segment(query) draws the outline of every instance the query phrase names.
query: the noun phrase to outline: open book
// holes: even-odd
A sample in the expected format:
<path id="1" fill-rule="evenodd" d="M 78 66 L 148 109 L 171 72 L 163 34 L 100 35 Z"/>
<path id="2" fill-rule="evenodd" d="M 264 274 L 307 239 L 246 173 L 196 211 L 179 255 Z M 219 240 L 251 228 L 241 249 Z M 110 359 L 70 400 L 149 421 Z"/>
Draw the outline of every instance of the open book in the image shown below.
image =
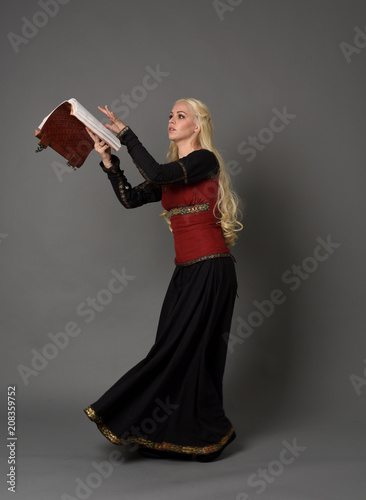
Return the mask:
<path id="1" fill-rule="evenodd" d="M 68 165 L 79 168 L 85 161 L 87 157 L 94 147 L 94 143 L 85 129 L 86 126 L 111 146 L 114 151 L 118 151 L 121 145 L 115 135 L 110 131 L 97 119 L 80 104 L 76 99 L 73 98 L 63 102 L 48 115 L 43 120 L 35 131 L 35 135 L 40 141 L 36 152 L 43 150 L 49 146 L 68 160 Z"/>

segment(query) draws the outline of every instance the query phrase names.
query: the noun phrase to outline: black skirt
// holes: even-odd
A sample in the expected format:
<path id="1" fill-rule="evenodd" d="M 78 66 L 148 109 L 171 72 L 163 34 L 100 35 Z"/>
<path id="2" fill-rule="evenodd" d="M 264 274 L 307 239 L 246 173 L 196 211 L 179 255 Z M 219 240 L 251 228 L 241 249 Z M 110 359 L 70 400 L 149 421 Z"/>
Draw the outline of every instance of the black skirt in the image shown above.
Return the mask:
<path id="1" fill-rule="evenodd" d="M 232 258 L 218 257 L 184 267 L 176 266 L 162 306 L 155 342 L 146 357 L 117 381 L 101 398 L 84 410 L 88 417 L 95 422 L 105 437 L 115 444 L 136 443 L 143 448 L 169 454 L 214 456 L 235 438 L 235 432 L 223 409 L 222 383 L 227 351 L 227 336 L 229 332 L 237 289 L 235 266 Z"/>

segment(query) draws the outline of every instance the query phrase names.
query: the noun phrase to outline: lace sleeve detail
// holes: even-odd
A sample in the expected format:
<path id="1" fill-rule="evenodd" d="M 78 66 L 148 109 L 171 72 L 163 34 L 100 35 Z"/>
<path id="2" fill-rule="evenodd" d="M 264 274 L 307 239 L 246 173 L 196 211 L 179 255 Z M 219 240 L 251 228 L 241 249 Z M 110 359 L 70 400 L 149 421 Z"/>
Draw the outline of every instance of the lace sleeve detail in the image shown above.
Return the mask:
<path id="1" fill-rule="evenodd" d="M 116 195 L 121 204 L 126 208 L 135 208 L 143 205 L 161 200 L 161 187 L 153 183 L 146 181 L 138 186 L 132 187 L 124 174 L 124 171 L 120 169 L 120 165 L 119 160 L 116 156 L 112 155 L 112 166 L 108 169 L 100 162 L 101 169 L 106 172 Z"/>

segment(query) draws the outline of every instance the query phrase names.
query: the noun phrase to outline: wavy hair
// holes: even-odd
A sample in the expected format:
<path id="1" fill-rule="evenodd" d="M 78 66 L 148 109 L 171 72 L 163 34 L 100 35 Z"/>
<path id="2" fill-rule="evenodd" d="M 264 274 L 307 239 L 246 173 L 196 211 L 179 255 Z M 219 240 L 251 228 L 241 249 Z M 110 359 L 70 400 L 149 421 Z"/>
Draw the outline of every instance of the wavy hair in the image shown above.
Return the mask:
<path id="1" fill-rule="evenodd" d="M 185 102 L 190 106 L 196 122 L 199 128 L 197 132 L 193 134 L 191 140 L 192 148 L 196 140 L 202 149 L 206 149 L 214 153 L 217 159 L 219 166 L 219 185 L 218 198 L 214 208 L 214 213 L 218 213 L 218 222 L 221 226 L 225 240 L 228 245 L 233 246 L 238 239 L 237 232 L 243 229 L 243 225 L 239 221 L 242 214 L 240 207 L 240 199 L 232 188 L 230 178 L 226 170 L 224 161 L 220 154 L 213 145 L 213 125 L 209 109 L 203 102 L 193 98 L 183 98 L 178 100 L 174 103 Z M 178 147 L 174 141 L 171 141 L 167 155 L 167 162 L 177 161 L 179 158 L 179 152 Z M 166 217 L 167 211 L 165 211 L 160 215 L 165 217 L 171 229 L 170 220 Z"/>

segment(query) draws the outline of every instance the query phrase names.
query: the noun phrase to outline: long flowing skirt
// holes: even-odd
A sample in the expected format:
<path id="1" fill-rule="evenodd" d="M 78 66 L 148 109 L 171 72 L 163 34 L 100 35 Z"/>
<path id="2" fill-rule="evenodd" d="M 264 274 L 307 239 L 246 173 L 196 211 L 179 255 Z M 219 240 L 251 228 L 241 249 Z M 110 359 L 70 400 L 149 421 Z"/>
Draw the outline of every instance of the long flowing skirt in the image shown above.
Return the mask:
<path id="1" fill-rule="evenodd" d="M 105 437 L 115 444 L 137 443 L 146 449 L 190 455 L 209 455 L 221 450 L 236 436 L 231 423 L 224 413 L 223 404 L 222 384 L 227 352 L 227 338 L 230 328 L 237 287 L 235 265 L 232 258 L 218 257 L 175 269 L 162 306 L 155 342 L 146 357 L 124 375 L 99 399 L 84 410 L 88 417 L 95 422 Z"/>

